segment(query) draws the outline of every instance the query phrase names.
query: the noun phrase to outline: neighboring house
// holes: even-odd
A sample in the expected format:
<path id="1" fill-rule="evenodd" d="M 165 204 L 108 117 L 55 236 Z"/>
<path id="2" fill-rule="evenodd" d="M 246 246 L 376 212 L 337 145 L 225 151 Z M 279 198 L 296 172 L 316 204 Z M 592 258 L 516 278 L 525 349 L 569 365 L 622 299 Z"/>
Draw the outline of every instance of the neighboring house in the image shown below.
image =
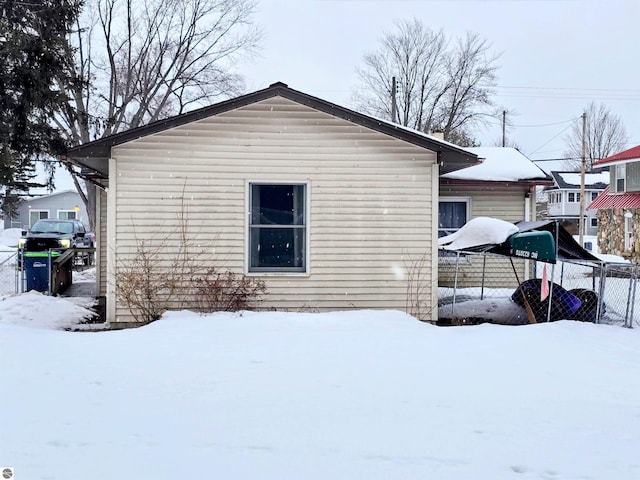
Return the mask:
<path id="1" fill-rule="evenodd" d="M 544 190 L 547 197 L 547 209 L 546 218 L 560 221 L 562 226 L 570 233 L 574 235 L 579 235 L 579 227 L 581 192 L 581 173 L 571 172 L 551 171 L 555 185 Z M 585 208 L 609 185 L 609 171 L 598 173 L 585 173 L 585 191 L 584 212 L 585 218 L 583 235 L 593 236 L 597 235 L 597 218 L 596 211 Z"/>
<path id="2" fill-rule="evenodd" d="M 439 214 L 439 237 L 451 234 L 473 218 L 482 217 L 492 217 L 511 222 L 535 220 L 536 205 L 535 190 L 538 185 L 552 185 L 552 178 L 514 147 L 475 147 L 466 149 L 478 156 L 482 163 L 449 173 L 443 174 L 440 179 Z M 465 276 L 457 280 L 459 286 L 480 286 L 483 270 L 465 267 Z M 451 262 L 450 254 L 440 253 L 441 272 L 439 277 L 441 286 L 451 286 L 453 272 L 451 268 L 443 268 L 446 264 Z M 496 277 L 502 277 L 505 286 L 513 284 L 514 276 L 509 265 L 507 271 L 503 269 L 494 271 Z M 498 286 L 500 282 L 495 277 L 493 286 Z"/>
<path id="3" fill-rule="evenodd" d="M 598 226 L 598 245 L 600 253 L 618 255 L 629 259 L 636 263 L 640 262 L 640 145 L 594 162 L 595 167 L 609 167 L 610 180 L 609 185 L 588 207 L 589 210 L 597 210 Z"/>
<path id="4" fill-rule="evenodd" d="M 66 219 L 76 219 L 81 221 L 87 226 L 88 218 L 84 204 L 79 194 L 74 190 L 65 190 L 46 195 L 28 198 L 20 204 L 17 214 L 13 217 L 5 216 L 4 223 L 4 229 L 12 228 L 29 229 L 37 220 L 45 218 Z"/>
<path id="5" fill-rule="evenodd" d="M 99 246 L 97 288 L 106 298 L 106 318 L 116 328 L 134 321 L 129 308 L 117 297 L 116 270 L 131 261 L 141 240 L 164 238 L 170 242 L 180 226 L 180 216 L 186 217 L 185 234 L 207 253 L 201 268 L 217 267 L 264 280 L 269 291 L 262 307 L 282 310 L 407 309 L 407 259 L 426 257 L 423 271 L 430 279 L 424 310 L 435 316 L 437 291 L 438 182 L 440 173 L 448 173 L 477 163 L 475 154 L 437 138 L 356 112 L 276 83 L 265 89 L 70 149 L 65 159 L 92 173 L 100 188 L 96 229 L 103 240 Z M 163 249 L 162 260 L 175 258 L 175 243 Z"/>

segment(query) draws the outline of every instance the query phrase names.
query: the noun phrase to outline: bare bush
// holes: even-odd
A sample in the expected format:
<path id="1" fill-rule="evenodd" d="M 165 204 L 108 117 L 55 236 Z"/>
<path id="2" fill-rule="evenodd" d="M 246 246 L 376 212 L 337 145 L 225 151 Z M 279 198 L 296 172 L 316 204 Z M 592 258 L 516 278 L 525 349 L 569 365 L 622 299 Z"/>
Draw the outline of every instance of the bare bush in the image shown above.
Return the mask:
<path id="1" fill-rule="evenodd" d="M 134 258 L 130 262 L 118 261 L 116 276 L 116 290 L 118 299 L 127 305 L 136 322 L 147 323 L 158 320 L 168 307 L 178 288 L 179 276 L 164 273 L 159 271 L 160 253 L 167 246 L 162 242 L 156 246 L 151 245 L 149 241 L 138 240 Z M 169 272 L 175 272 L 171 268 Z"/>
<path id="2" fill-rule="evenodd" d="M 263 300 L 262 296 L 268 292 L 264 280 L 234 273 L 230 271 L 217 272 L 213 267 L 204 275 L 196 279 L 196 299 L 198 312 L 205 313 L 220 311 L 254 310 Z"/>
<path id="3" fill-rule="evenodd" d="M 407 257 L 405 261 L 405 265 L 407 272 L 407 281 L 406 308 L 407 313 L 423 321 L 431 321 L 430 315 L 433 310 L 426 307 L 431 303 L 431 289 L 432 283 L 428 261 L 430 257 L 424 254 L 416 258 Z"/>
<path id="4" fill-rule="evenodd" d="M 129 255 L 117 254 L 115 281 L 117 299 L 127 307 L 136 322 L 149 323 L 160 318 L 164 312 L 173 309 L 193 308 L 202 312 L 250 310 L 260 303 L 266 291 L 264 281 L 245 276 L 214 266 L 218 262 L 225 259 L 211 258 L 209 251 L 200 246 L 188 224 L 188 214 L 185 202 L 186 181 L 182 193 L 182 204 L 177 216 L 175 227 L 164 236 L 157 234 L 151 238 L 142 239 L 135 235 L 136 248 Z"/>

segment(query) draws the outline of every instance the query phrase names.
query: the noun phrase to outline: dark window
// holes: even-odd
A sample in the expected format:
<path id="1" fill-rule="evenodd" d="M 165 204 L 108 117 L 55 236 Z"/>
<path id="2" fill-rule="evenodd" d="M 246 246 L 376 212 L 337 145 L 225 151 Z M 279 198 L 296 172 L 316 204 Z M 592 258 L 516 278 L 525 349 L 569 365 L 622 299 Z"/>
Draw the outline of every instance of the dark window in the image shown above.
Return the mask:
<path id="1" fill-rule="evenodd" d="M 249 272 L 277 272 L 281 271 L 300 272 L 306 272 L 306 238 L 307 222 L 305 210 L 305 185 L 301 184 L 292 185 L 276 184 L 251 184 L 250 189 L 249 261 Z"/>
<path id="2" fill-rule="evenodd" d="M 624 164 L 620 165 L 617 165 L 615 170 L 616 180 L 616 192 L 621 193 L 625 192 L 626 165 Z"/>
<path id="3" fill-rule="evenodd" d="M 439 200 L 438 227 L 438 237 L 443 237 L 451 234 L 458 230 L 468 222 L 469 202 L 467 199 L 455 200 Z M 439 261 L 446 262 L 450 262 L 456 259 L 456 253 L 442 250 L 438 251 Z M 464 254 L 462 258 L 467 258 Z"/>
<path id="4" fill-rule="evenodd" d="M 467 221 L 468 202 L 466 200 L 458 201 L 441 201 L 439 203 L 439 215 L 438 236 L 442 237 L 453 233 L 462 227 Z"/>

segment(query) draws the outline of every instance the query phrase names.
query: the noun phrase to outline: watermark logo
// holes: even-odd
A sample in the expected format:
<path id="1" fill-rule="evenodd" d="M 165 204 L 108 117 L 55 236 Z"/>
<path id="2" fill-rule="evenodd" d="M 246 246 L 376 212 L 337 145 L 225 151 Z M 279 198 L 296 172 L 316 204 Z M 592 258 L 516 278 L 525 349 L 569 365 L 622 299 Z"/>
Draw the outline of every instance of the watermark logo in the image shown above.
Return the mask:
<path id="1" fill-rule="evenodd" d="M 13 467 L 3 467 L 1 468 L 2 474 L 2 479 L 9 480 L 13 479 L 14 477 L 14 471 Z"/>

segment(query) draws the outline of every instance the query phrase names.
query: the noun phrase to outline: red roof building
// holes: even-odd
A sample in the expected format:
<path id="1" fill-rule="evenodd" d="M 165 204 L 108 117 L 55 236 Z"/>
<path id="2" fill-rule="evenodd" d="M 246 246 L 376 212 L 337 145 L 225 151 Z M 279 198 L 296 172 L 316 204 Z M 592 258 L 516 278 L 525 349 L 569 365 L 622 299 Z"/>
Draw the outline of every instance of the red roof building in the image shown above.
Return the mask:
<path id="1" fill-rule="evenodd" d="M 624 161 L 635 160 L 640 160 L 640 145 L 629 149 L 615 154 L 611 156 L 593 162 L 593 166 L 602 166 L 615 163 L 619 163 Z"/>
<path id="2" fill-rule="evenodd" d="M 587 209 L 597 210 L 598 247 L 601 253 L 618 255 L 640 263 L 640 145 L 599 160 L 592 164 L 596 167 L 609 166 L 611 179 L 609 186 L 588 205 Z"/>
<path id="3" fill-rule="evenodd" d="M 640 193 L 636 192 L 616 193 L 611 193 L 608 186 L 595 200 L 588 205 L 587 209 L 595 210 L 600 209 L 623 208 L 640 208 Z"/>

